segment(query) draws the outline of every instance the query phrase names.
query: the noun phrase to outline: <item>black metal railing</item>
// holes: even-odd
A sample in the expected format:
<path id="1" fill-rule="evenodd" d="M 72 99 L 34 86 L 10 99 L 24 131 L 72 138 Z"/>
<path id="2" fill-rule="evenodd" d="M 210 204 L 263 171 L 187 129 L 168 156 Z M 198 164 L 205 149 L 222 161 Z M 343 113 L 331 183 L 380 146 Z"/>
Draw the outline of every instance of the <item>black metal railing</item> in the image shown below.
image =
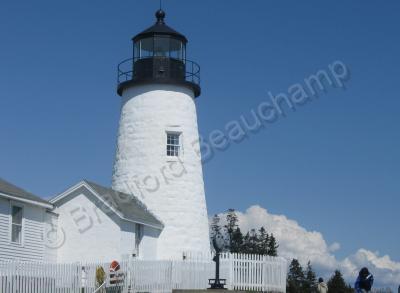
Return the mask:
<path id="1" fill-rule="evenodd" d="M 118 64 L 118 75 L 117 79 L 118 85 L 124 82 L 130 81 L 135 79 L 136 77 L 134 76 L 135 72 L 135 65 L 137 61 L 141 60 L 155 58 L 159 57 L 142 57 L 140 58 L 131 58 L 124 60 Z M 182 62 L 184 69 L 184 81 L 190 82 L 200 86 L 200 66 L 195 62 L 189 60 L 185 60 L 175 59 L 169 58 L 175 61 Z"/>

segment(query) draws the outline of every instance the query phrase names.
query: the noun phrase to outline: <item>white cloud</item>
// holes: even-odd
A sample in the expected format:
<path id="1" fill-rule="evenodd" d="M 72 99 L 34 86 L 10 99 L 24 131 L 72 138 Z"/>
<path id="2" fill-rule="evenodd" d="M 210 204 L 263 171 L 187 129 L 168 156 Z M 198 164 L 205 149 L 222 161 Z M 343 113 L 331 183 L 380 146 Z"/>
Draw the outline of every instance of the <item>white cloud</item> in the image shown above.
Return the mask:
<path id="1" fill-rule="evenodd" d="M 378 286 L 390 286 L 392 287 L 400 285 L 400 262 L 396 262 L 390 259 L 388 255 L 381 256 L 377 253 L 361 248 L 355 253 L 342 260 L 338 260 L 333 253 L 340 249 L 340 244 L 336 242 L 328 245 L 321 233 L 316 231 L 308 231 L 299 225 L 296 221 L 289 219 L 283 215 L 275 215 L 271 214 L 265 209 L 256 205 L 250 207 L 244 212 L 237 212 L 240 227 L 242 231 L 247 231 L 251 229 L 259 229 L 262 225 L 268 231 L 273 233 L 279 242 L 279 254 L 289 260 L 296 258 L 304 265 L 310 260 L 319 275 L 326 277 L 331 275 L 335 269 L 340 269 L 344 275 L 347 281 L 353 283 L 361 267 L 366 266 L 375 275 L 375 279 Z M 224 215 L 220 214 L 222 220 Z"/>
<path id="2" fill-rule="evenodd" d="M 329 250 L 330 252 L 334 252 L 339 250 L 341 246 L 340 247 L 340 243 L 336 242 L 332 243 L 329 247 Z"/>

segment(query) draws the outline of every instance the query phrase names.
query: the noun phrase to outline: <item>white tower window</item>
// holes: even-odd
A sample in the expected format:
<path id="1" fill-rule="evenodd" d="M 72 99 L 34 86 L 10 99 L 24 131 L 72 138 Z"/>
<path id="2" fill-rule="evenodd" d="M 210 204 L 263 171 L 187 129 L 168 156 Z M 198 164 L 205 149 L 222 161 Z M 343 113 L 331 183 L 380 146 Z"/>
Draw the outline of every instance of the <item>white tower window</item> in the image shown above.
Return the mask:
<path id="1" fill-rule="evenodd" d="M 178 133 L 167 132 L 167 149 L 166 147 L 167 152 L 167 156 L 172 157 L 177 157 L 179 156 L 181 151 L 180 138 L 180 134 Z"/>

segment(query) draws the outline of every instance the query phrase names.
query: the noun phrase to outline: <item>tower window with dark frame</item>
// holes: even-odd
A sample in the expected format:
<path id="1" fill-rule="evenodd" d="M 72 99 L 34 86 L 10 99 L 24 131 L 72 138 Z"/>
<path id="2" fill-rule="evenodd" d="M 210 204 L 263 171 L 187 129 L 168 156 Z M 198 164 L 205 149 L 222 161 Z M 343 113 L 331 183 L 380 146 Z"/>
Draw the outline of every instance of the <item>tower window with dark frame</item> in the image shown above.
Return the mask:
<path id="1" fill-rule="evenodd" d="M 172 157 L 178 157 L 180 154 L 180 134 L 178 133 L 167 133 L 167 156 Z"/>

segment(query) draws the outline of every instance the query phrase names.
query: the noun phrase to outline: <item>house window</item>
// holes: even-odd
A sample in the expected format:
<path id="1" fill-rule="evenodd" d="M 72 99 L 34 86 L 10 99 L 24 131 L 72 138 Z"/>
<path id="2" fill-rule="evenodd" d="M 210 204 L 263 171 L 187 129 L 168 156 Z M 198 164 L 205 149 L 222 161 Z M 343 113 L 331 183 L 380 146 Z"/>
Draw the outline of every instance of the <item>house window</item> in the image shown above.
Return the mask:
<path id="1" fill-rule="evenodd" d="M 22 242 L 22 224 L 23 212 L 23 208 L 19 206 L 12 206 L 11 213 L 12 218 L 11 227 L 11 241 L 14 243 L 21 244 Z"/>
<path id="2" fill-rule="evenodd" d="M 172 157 L 178 157 L 180 154 L 180 134 L 178 133 L 167 133 L 167 156 Z"/>

